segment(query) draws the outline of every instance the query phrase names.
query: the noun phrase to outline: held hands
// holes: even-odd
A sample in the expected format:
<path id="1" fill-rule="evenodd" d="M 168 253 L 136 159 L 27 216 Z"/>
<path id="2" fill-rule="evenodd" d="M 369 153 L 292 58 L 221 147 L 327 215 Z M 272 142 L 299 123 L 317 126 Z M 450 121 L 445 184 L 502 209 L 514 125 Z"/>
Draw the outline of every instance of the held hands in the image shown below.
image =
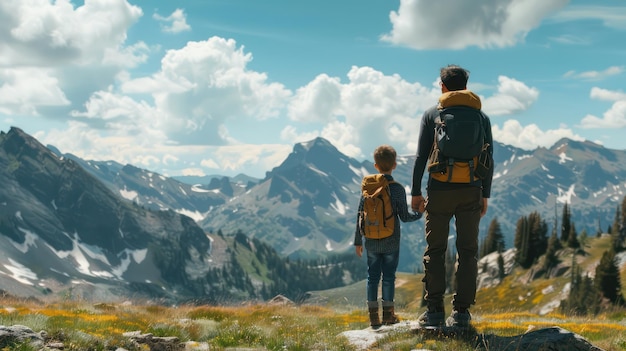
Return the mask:
<path id="1" fill-rule="evenodd" d="M 412 210 L 415 212 L 423 213 L 425 210 L 425 200 L 423 196 L 421 195 L 417 195 L 419 196 L 412 196 L 411 205 Z"/>

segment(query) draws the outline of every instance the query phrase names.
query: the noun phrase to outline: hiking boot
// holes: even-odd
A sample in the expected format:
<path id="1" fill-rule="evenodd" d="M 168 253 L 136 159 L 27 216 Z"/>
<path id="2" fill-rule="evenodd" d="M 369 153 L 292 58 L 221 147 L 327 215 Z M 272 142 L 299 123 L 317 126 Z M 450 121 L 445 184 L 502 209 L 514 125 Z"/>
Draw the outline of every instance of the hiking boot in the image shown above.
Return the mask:
<path id="1" fill-rule="evenodd" d="M 381 326 L 382 325 L 379 316 L 379 311 L 378 307 L 374 308 L 369 308 L 368 310 L 369 314 L 370 326 L 373 328 L 377 328 Z"/>
<path id="2" fill-rule="evenodd" d="M 383 314 L 382 323 L 385 325 L 391 325 L 396 324 L 400 322 L 400 318 L 395 314 L 394 307 L 393 305 L 387 306 L 383 303 Z"/>
<path id="3" fill-rule="evenodd" d="M 437 311 L 431 312 L 427 310 L 423 314 L 418 317 L 418 323 L 420 327 L 439 327 L 444 325 L 445 313 L 444 311 Z"/>
<path id="4" fill-rule="evenodd" d="M 370 325 L 373 328 L 377 328 L 381 326 L 382 324 L 380 320 L 379 313 L 378 301 L 368 301 L 368 311 L 369 315 Z"/>
<path id="5" fill-rule="evenodd" d="M 453 310 L 450 316 L 446 320 L 446 326 L 450 327 L 467 328 L 470 326 L 471 316 L 468 310 Z"/>

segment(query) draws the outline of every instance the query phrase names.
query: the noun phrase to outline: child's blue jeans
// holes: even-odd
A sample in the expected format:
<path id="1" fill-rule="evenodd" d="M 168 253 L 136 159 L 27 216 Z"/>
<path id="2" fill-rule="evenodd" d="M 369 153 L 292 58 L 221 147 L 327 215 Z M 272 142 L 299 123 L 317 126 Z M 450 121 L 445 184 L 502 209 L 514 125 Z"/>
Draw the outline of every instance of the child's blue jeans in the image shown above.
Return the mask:
<path id="1" fill-rule="evenodd" d="M 378 301 L 378 287 L 382 277 L 382 301 L 394 301 L 395 287 L 395 276 L 399 260 L 399 250 L 391 253 L 372 253 L 368 251 L 367 253 L 368 275 L 366 296 L 367 294 L 367 301 Z"/>

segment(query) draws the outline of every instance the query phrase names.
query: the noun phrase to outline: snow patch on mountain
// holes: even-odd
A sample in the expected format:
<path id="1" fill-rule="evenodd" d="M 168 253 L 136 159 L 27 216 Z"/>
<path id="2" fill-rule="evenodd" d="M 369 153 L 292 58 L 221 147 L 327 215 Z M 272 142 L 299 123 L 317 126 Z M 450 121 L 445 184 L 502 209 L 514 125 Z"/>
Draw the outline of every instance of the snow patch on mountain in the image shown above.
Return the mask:
<path id="1" fill-rule="evenodd" d="M 124 198 L 130 201 L 134 201 L 138 196 L 138 194 L 136 191 L 128 190 L 127 189 L 125 185 L 124 189 L 120 189 L 120 195 Z"/>
<path id="2" fill-rule="evenodd" d="M 61 250 L 56 250 L 46 243 L 47 248 L 61 259 L 66 259 L 70 258 L 75 262 L 77 271 L 83 274 L 93 277 L 122 279 L 123 274 L 125 273 L 131 263 L 131 259 L 138 264 L 142 262 L 146 257 L 147 253 L 147 249 L 142 249 L 134 250 L 126 249 L 118 254 L 121 260 L 120 266 L 112 266 L 101 248 L 97 246 L 87 244 L 81 241 L 76 232 L 73 237 L 66 234 L 72 241 L 72 249 L 67 251 Z M 98 270 L 93 267 L 92 261 L 100 262 L 103 266 L 109 269 L 110 271 L 100 269 Z M 31 234 L 33 238 L 37 238 L 35 234 Z"/>
<path id="3" fill-rule="evenodd" d="M 326 245 L 325 246 L 326 250 L 330 252 L 331 251 L 333 251 L 333 249 L 331 241 L 327 239 L 326 241 Z"/>
<path id="4" fill-rule="evenodd" d="M 21 228 L 18 229 L 25 235 L 23 243 L 18 243 L 12 240 L 9 240 L 14 247 L 18 250 L 24 254 L 28 252 L 29 248 L 36 245 L 34 241 L 38 238 L 37 235 L 25 229 Z"/>
<path id="5" fill-rule="evenodd" d="M 10 264 L 5 264 L 3 265 L 6 269 L 10 271 L 11 274 L 9 274 L 10 277 L 23 284 L 32 286 L 35 284 L 31 281 L 37 281 L 38 279 L 37 275 L 28 268 L 10 258 L 9 259 Z"/>
<path id="6" fill-rule="evenodd" d="M 362 178 L 370 173 L 365 167 L 357 168 L 353 166 L 349 165 L 349 167 L 355 174 L 357 176 L 360 178 Z"/>
<path id="7" fill-rule="evenodd" d="M 323 176 L 328 176 L 328 174 L 322 171 L 315 167 L 311 167 L 313 166 L 310 167 L 308 168 L 315 172 Z"/>
<path id="8" fill-rule="evenodd" d="M 564 152 L 562 152 L 558 155 L 560 159 L 559 162 L 561 164 L 567 163 L 565 162 L 569 161 L 573 161 L 573 159 L 572 158 L 567 156 Z"/>
<path id="9" fill-rule="evenodd" d="M 341 202 L 336 193 L 333 193 L 332 195 L 335 200 L 335 202 L 333 205 L 331 202 L 330 207 L 332 208 L 340 214 L 343 215 L 347 214 L 346 213 L 346 209 L 350 208 L 349 207 L 349 205 L 347 205 Z"/>
<path id="10" fill-rule="evenodd" d="M 201 188 L 202 185 L 200 184 L 194 184 L 196 185 L 192 185 L 191 189 L 193 192 L 202 193 L 208 193 L 212 191 L 210 190 L 209 190 Z M 218 193 L 219 191 L 215 192 Z"/>
<path id="11" fill-rule="evenodd" d="M 184 209 L 178 209 L 174 211 L 180 214 L 185 215 L 193 219 L 194 221 L 199 222 L 203 220 L 206 216 L 202 213 L 198 211 L 193 211 L 186 209 L 182 208 Z"/>
<path id="12" fill-rule="evenodd" d="M 557 201 L 560 203 L 566 203 L 571 204 L 572 202 L 572 197 L 576 197 L 576 193 L 574 191 L 575 188 L 575 184 L 573 184 L 566 190 L 564 190 L 559 187 L 558 190 L 559 193 L 557 197 Z"/>

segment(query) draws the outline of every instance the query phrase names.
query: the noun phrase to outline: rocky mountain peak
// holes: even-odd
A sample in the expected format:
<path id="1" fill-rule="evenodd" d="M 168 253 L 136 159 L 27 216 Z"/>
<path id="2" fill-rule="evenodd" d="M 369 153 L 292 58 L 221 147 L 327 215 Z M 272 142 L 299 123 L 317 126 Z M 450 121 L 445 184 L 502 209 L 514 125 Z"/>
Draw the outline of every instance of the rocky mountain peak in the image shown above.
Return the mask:
<path id="1" fill-rule="evenodd" d="M 150 211 L 126 200 L 112 190 L 72 159 L 60 157 L 18 128 L 12 128 L 8 133 L 0 135 L 0 245 L 0 272 L 6 273 L 1 267 L 38 267 L 26 275 L 34 280 L 31 284 L 48 279 L 63 283 L 73 280 L 93 283 L 107 281 L 115 284 L 136 282 L 143 284 L 147 281 L 159 282 L 163 286 L 184 286 L 189 279 L 186 267 L 195 260 L 206 261 L 210 248 L 210 241 L 202 229 L 191 219 L 170 211 Z"/>

